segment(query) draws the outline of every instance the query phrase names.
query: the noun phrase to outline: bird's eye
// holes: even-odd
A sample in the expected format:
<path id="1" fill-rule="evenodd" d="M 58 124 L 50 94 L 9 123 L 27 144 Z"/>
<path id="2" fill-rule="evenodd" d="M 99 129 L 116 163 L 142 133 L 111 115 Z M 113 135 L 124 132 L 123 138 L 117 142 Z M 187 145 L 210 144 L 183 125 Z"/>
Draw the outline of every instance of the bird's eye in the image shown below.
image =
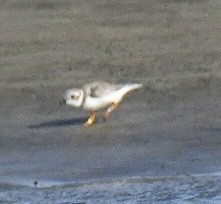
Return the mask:
<path id="1" fill-rule="evenodd" d="M 71 99 L 75 100 L 78 100 L 80 96 L 76 95 L 72 95 L 71 98 Z"/>

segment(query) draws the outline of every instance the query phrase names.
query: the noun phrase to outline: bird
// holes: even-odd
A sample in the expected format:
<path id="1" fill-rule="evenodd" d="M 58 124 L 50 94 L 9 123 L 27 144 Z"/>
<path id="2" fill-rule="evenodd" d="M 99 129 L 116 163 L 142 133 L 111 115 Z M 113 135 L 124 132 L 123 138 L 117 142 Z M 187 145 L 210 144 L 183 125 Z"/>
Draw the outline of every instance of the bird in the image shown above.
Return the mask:
<path id="1" fill-rule="evenodd" d="M 84 124 L 85 128 L 91 126 L 96 122 L 96 116 L 97 112 L 101 110 L 106 109 L 106 110 L 103 114 L 104 121 L 109 118 L 111 112 L 115 110 L 126 96 L 131 92 L 138 89 L 142 89 L 142 83 L 115 84 L 102 81 L 97 81 L 95 82 L 87 83 L 81 88 L 73 88 L 66 90 L 63 96 L 63 102 L 68 105 L 78 108 L 82 108 L 85 110 L 90 112 L 90 116 Z"/>

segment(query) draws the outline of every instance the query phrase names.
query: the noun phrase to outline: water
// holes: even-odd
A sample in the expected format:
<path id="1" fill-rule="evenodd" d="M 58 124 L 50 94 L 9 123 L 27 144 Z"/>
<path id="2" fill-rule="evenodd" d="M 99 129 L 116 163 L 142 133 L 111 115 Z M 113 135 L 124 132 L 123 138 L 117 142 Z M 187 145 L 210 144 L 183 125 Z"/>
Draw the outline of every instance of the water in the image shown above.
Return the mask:
<path id="1" fill-rule="evenodd" d="M 0 185 L 0 203 L 30 203 L 35 204 L 39 203 L 46 204 L 52 203 L 67 204 L 88 204 L 111 203 L 115 204 L 120 203 L 126 204 L 127 203 L 161 203 L 165 204 L 178 203 L 211 203 L 216 204 L 221 203 L 221 178 L 220 174 L 209 174 L 205 175 L 184 176 L 162 177 L 133 177 L 117 179 L 117 178 L 84 182 L 72 184 L 52 183 L 50 187 L 42 187 L 38 184 L 31 186 L 24 186 L 8 185 L 4 184 Z"/>

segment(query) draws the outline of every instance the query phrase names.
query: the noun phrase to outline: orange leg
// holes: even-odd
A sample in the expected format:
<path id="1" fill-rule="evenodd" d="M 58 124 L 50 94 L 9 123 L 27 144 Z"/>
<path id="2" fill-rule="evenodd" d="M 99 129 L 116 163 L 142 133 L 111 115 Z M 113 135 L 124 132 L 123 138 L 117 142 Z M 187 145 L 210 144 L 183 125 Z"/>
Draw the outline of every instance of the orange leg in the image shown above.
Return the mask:
<path id="1" fill-rule="evenodd" d="M 112 103 L 112 105 L 105 111 L 103 115 L 105 120 L 107 120 L 109 117 L 111 112 L 115 110 L 119 105 L 121 103 L 117 102 L 119 103 Z"/>
<path id="2" fill-rule="evenodd" d="M 87 121 L 86 121 L 84 125 L 85 127 L 92 126 L 92 125 L 96 120 L 96 112 L 90 112 L 90 116 Z"/>

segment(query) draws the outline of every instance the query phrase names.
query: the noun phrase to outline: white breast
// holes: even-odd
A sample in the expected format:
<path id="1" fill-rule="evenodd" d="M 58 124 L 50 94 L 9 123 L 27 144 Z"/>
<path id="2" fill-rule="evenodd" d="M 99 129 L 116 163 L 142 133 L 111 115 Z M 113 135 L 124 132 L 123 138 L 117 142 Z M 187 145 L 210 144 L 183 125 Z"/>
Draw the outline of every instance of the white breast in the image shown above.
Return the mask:
<path id="1" fill-rule="evenodd" d="M 94 111 L 92 110 L 96 111 L 105 108 L 109 106 L 114 102 L 119 102 L 122 98 L 122 94 L 117 91 L 110 94 L 106 95 L 102 97 L 97 98 L 95 97 L 89 97 L 91 96 L 86 97 L 85 101 L 83 105 L 83 107 L 85 110 Z"/>
<path id="2" fill-rule="evenodd" d="M 106 98 L 101 98 L 87 97 L 85 100 L 84 105 L 83 103 L 83 108 L 86 110 L 92 111 L 96 111 L 104 108 L 110 105 L 112 102 L 105 99 Z"/>

